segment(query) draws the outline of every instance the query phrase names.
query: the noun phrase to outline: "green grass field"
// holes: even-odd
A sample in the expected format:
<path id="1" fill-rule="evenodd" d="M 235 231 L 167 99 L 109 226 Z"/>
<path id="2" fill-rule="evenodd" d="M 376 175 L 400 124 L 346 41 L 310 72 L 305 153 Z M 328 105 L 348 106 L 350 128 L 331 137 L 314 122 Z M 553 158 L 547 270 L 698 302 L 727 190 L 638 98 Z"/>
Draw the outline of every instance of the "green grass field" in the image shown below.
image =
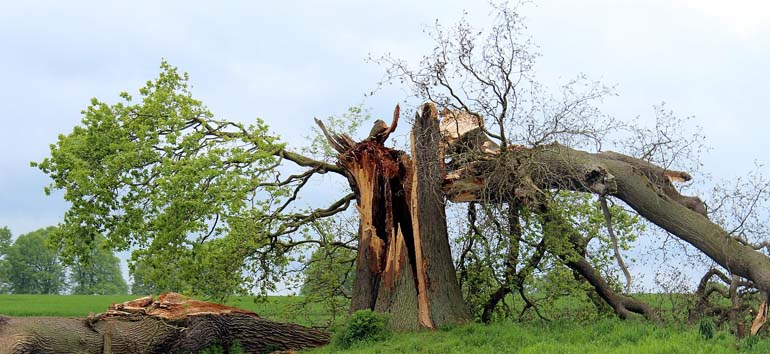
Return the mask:
<path id="1" fill-rule="evenodd" d="M 718 332 L 714 338 L 707 340 L 700 337 L 697 328 L 687 328 L 666 326 L 660 327 L 646 322 L 624 321 L 612 318 L 580 323 L 566 321 L 515 323 L 499 323 L 487 326 L 476 324 L 434 331 L 424 331 L 413 333 L 394 333 L 388 340 L 374 343 L 363 342 L 345 350 L 333 345 L 305 352 L 314 354 L 333 353 L 556 353 L 734 353 L 770 353 L 770 340 L 737 340 L 725 331 Z M 0 295 L 0 314 L 15 316 L 47 316 L 84 317 L 91 313 L 103 312 L 110 304 L 136 298 L 132 295 L 110 296 L 7 295 Z M 286 297 L 270 297 L 263 301 L 257 301 L 252 297 L 233 297 L 227 304 L 253 311 L 268 319 L 311 325 L 325 324 L 329 317 L 320 306 L 301 307 L 304 298 L 296 296 Z"/>
<path id="2" fill-rule="evenodd" d="M 138 297 L 133 295 L 96 296 L 92 295 L 0 295 L 0 314 L 12 316 L 49 316 L 72 317 L 85 317 L 92 313 L 97 313 L 105 311 L 110 304 L 122 302 Z"/>
<path id="3" fill-rule="evenodd" d="M 133 295 L 115 295 L 111 296 L 93 295 L 0 295 L 0 314 L 11 316 L 47 316 L 70 317 L 85 317 L 91 314 L 103 312 L 112 304 L 134 299 L 139 296 Z M 302 306 L 303 298 L 298 296 L 275 296 L 260 300 L 254 297 L 232 297 L 225 304 L 253 311 L 264 318 L 279 321 L 287 321 L 307 325 L 319 325 L 327 322 L 329 317 L 319 305 Z"/>

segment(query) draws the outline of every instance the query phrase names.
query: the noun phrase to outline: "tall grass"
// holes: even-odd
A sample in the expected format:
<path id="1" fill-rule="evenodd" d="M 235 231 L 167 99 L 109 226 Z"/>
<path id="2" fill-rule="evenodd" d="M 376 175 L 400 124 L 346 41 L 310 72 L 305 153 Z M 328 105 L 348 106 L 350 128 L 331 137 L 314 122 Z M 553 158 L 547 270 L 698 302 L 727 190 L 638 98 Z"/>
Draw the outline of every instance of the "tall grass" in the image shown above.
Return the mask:
<path id="1" fill-rule="evenodd" d="M 615 319 L 605 319 L 590 323 L 553 322 L 549 323 L 498 323 L 490 325 L 473 324 L 437 331 L 425 331 L 413 333 L 397 333 L 386 341 L 358 343 L 347 349 L 336 346 L 328 346 L 304 352 L 311 354 L 336 353 L 472 353 L 496 354 L 511 353 L 532 354 L 551 353 L 571 354 L 596 353 L 600 354 L 659 353 L 702 353 L 714 354 L 743 352 L 750 353 L 770 353 L 770 341 L 762 340 L 751 343 L 737 340 L 729 333 L 719 332 L 709 340 L 703 339 L 696 328 L 680 328 L 668 326 L 661 327 L 645 322 L 623 321 Z"/>

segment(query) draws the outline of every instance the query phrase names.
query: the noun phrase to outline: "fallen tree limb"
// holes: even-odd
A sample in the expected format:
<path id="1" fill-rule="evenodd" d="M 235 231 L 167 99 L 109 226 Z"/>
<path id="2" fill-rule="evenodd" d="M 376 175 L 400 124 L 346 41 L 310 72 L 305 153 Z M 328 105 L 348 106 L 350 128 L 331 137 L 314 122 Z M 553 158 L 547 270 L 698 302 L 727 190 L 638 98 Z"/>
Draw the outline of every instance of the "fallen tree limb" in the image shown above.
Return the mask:
<path id="1" fill-rule="evenodd" d="M 326 332 L 294 324 L 276 322 L 260 318 L 257 314 L 244 310 L 187 298 L 178 294 L 171 293 L 162 295 L 155 301 L 151 298 L 143 298 L 121 304 L 111 306 L 107 312 L 83 319 L 48 317 L 0 317 L 0 354 L 83 354 L 111 353 L 116 354 L 195 353 L 214 345 L 220 345 L 227 348 L 237 343 L 248 353 L 260 353 L 320 346 L 329 342 L 329 336 Z"/>
<path id="2" fill-rule="evenodd" d="M 729 233 L 706 217 L 704 204 L 696 197 L 683 196 L 675 190 L 668 175 L 686 176 L 684 172 L 666 171 L 661 168 L 652 168 L 649 163 L 612 152 L 590 153 L 555 144 L 500 153 L 498 158 L 490 161 L 482 160 L 447 174 L 444 183 L 445 192 L 451 200 L 464 202 L 488 200 L 506 193 L 516 195 L 533 186 L 526 184 L 531 181 L 537 189 L 564 189 L 615 197 L 623 201 L 643 217 L 679 238 L 691 244 L 732 273 L 749 279 L 762 290 L 770 290 L 770 258 L 754 249 L 735 240 Z M 491 180 L 485 172 L 491 169 L 500 169 L 503 165 L 510 173 L 506 175 L 498 174 L 500 180 Z M 500 191 L 500 187 L 516 189 L 512 192 Z"/>

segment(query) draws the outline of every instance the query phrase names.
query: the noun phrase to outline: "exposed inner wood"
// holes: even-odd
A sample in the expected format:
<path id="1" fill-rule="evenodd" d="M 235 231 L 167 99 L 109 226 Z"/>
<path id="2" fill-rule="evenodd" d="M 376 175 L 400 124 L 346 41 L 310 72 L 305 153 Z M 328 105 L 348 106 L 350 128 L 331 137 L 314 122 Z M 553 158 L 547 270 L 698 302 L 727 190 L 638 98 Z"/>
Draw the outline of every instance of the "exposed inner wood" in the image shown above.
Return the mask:
<path id="1" fill-rule="evenodd" d="M 765 325 L 767 321 L 768 309 L 768 299 L 765 295 L 760 305 L 756 316 L 753 321 L 750 329 L 750 333 L 752 336 L 757 335 L 761 328 Z"/>
<path id="2" fill-rule="evenodd" d="M 424 114 L 435 127 L 428 143 L 419 142 L 423 135 L 418 134 L 412 138 L 414 147 L 425 146 L 432 157 L 421 161 L 410 157 L 403 152 L 387 148 L 383 145 L 385 137 L 391 133 L 397 124 L 400 109 L 396 107 L 391 125 L 386 127 L 381 121 L 377 122 L 368 137 L 359 143 L 352 144 L 348 136 L 332 134 L 319 122 L 326 137 L 339 152 L 338 165 L 344 170 L 353 190 L 357 192 L 357 205 L 360 219 L 359 254 L 350 311 L 370 309 L 391 313 L 391 327 L 405 329 L 417 327 L 432 328 L 445 324 L 466 322 L 470 316 L 456 316 L 451 312 L 432 312 L 432 302 L 446 302 L 442 295 L 446 286 L 458 287 L 455 278 L 447 278 L 446 273 L 454 274 L 452 263 L 433 265 L 424 250 L 426 237 L 435 238 L 430 244 L 446 245 L 440 249 L 449 255 L 441 185 L 443 172 L 426 173 L 442 162 L 435 155 L 438 149 L 440 136 L 435 106 L 430 105 Z M 457 307 L 460 314 L 468 313 L 461 297 L 456 295 L 453 303 L 447 303 L 447 307 Z M 436 187 L 423 189 L 429 178 Z M 438 198 L 424 198 L 425 193 L 439 194 Z M 413 149 L 413 156 L 418 156 L 417 150 Z M 428 276 L 432 269 L 436 276 Z"/>
<path id="3" fill-rule="evenodd" d="M 413 231 L 409 197 L 413 191 L 404 189 L 411 185 L 412 173 L 411 160 L 401 152 L 386 148 L 376 139 L 368 139 L 355 145 L 340 155 L 340 165 L 346 171 L 351 183 L 357 191 L 357 205 L 360 221 L 359 252 L 351 311 L 366 309 L 379 309 L 387 312 L 396 311 L 412 312 L 421 316 L 420 324 L 424 326 L 429 323 L 429 309 L 419 304 L 414 309 L 400 309 L 399 306 L 408 306 L 408 302 L 398 297 L 407 296 L 395 289 L 405 283 L 399 279 L 406 274 L 415 279 L 409 280 L 416 296 L 420 282 L 417 275 L 418 253 L 415 249 L 415 240 L 419 241 Z M 404 267 L 410 268 L 407 272 Z"/>

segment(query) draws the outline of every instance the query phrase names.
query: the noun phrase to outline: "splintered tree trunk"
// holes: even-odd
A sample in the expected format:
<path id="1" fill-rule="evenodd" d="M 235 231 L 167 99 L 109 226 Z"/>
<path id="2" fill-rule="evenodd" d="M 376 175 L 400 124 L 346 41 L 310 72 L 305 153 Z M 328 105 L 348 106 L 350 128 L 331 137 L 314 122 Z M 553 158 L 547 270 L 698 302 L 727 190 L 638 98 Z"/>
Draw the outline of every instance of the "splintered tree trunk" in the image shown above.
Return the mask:
<path id="1" fill-rule="evenodd" d="M 431 319 L 439 325 L 462 322 L 470 319 L 469 311 L 465 305 L 457 279 L 449 245 L 445 211 L 445 200 L 442 188 L 444 174 L 443 155 L 440 150 L 441 140 L 438 117 L 435 106 L 429 104 L 423 106 L 422 115 L 417 115 L 413 126 L 411 143 L 415 169 L 412 186 L 412 216 L 416 249 L 422 249 L 423 258 L 422 265 L 418 264 L 418 270 L 424 267 L 425 281 L 421 284 L 427 291 Z"/>
<path id="2" fill-rule="evenodd" d="M 374 130 L 368 139 L 358 143 L 345 136 L 331 136 L 320 123 L 330 141 L 341 152 L 338 163 L 345 171 L 351 185 L 357 196 L 357 206 L 360 218 L 358 258 L 350 311 L 369 309 L 390 314 L 390 327 L 397 329 L 435 328 L 448 324 L 464 323 L 470 321 L 470 314 L 462 298 L 452 261 L 448 238 L 442 188 L 443 175 L 439 145 L 440 136 L 435 105 L 426 105 L 421 115 L 417 114 L 412 136 L 413 158 L 409 158 L 405 153 L 384 147 L 383 142 L 396 126 L 398 118 L 398 109 L 390 127 Z"/>

